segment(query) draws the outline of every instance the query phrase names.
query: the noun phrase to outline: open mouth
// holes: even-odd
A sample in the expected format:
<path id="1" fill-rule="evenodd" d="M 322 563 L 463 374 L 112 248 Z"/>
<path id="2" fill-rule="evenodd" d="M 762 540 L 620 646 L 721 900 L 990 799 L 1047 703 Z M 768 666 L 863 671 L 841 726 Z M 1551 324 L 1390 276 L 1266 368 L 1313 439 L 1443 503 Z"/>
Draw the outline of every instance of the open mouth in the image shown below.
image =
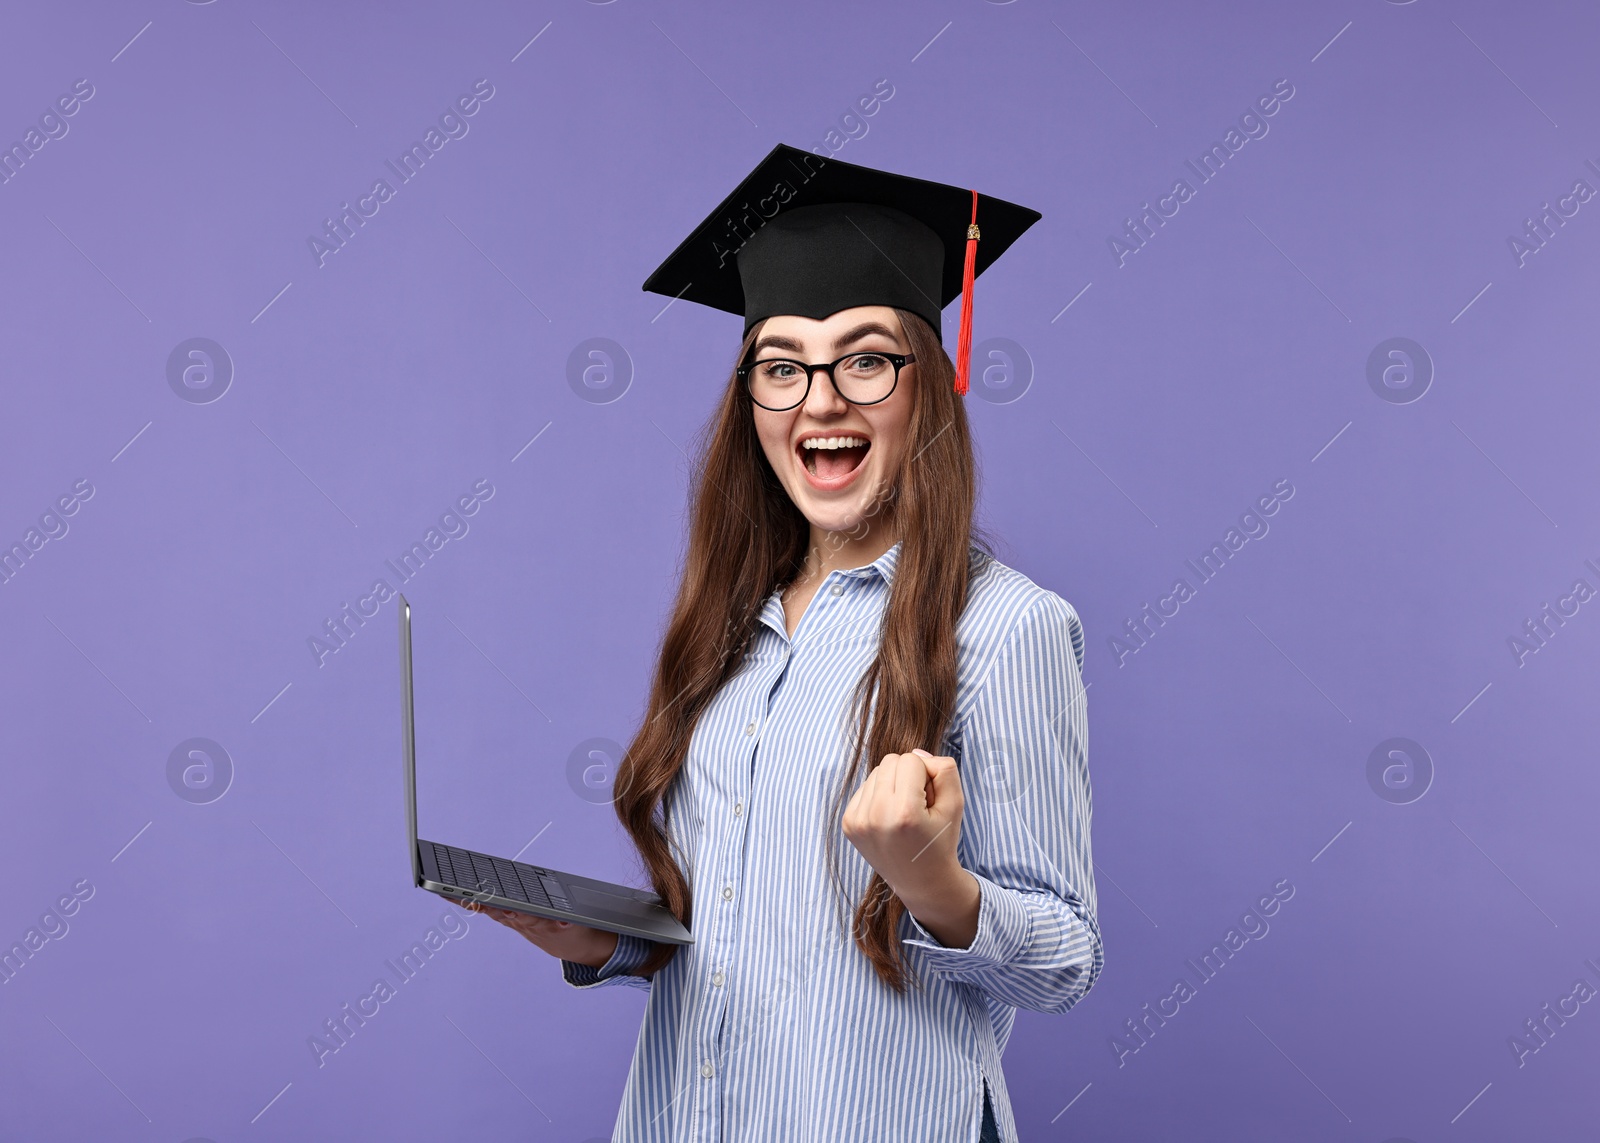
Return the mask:
<path id="1" fill-rule="evenodd" d="M 796 446 L 807 471 L 822 481 L 833 481 L 849 475 L 862 465 L 871 446 L 870 440 L 855 434 L 842 434 L 832 437 L 815 437 L 800 441 Z"/>

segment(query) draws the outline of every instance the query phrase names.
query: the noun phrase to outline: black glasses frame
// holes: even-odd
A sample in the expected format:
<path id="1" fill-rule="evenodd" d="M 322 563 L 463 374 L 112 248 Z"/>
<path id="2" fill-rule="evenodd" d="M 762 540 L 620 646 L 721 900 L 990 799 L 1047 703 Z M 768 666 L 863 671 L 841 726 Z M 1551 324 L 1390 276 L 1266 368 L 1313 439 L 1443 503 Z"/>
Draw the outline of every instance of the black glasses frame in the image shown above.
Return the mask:
<path id="1" fill-rule="evenodd" d="M 891 396 L 897 387 L 899 374 L 905 365 L 916 361 L 915 354 L 900 354 L 877 350 L 856 350 L 828 363 L 811 364 L 788 358 L 763 359 L 746 363 L 737 367 L 736 374 L 753 402 L 768 411 L 786 411 L 802 405 L 808 398 L 811 385 L 816 371 L 826 372 L 832 385 L 841 398 L 854 405 L 869 405 L 879 403 Z M 842 362 L 854 357 L 868 354 L 882 357 L 894 365 L 895 373 L 889 392 L 877 400 L 868 402 L 856 402 L 844 395 L 838 386 L 833 370 Z M 756 400 L 750 385 L 750 372 L 758 365 L 773 364 L 780 362 L 791 364 L 806 371 L 807 383 L 801 397 L 791 405 L 782 407 L 767 406 Z"/>

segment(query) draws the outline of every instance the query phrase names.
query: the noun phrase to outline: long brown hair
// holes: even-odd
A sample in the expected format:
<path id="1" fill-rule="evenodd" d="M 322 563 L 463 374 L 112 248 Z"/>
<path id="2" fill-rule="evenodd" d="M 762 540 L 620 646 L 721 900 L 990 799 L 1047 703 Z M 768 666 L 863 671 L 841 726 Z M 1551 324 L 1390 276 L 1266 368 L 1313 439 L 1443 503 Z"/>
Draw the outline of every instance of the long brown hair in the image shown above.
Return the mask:
<path id="1" fill-rule="evenodd" d="M 654 888 L 681 922 L 688 923 L 692 909 L 688 883 L 672 854 L 663 802 L 683 766 L 696 722 L 722 685 L 739 669 L 767 597 L 803 575 L 811 527 L 773 472 L 758 437 L 749 396 L 732 370 L 719 407 L 700 434 L 690 491 L 688 544 L 675 606 L 661 646 L 644 721 L 621 760 L 614 781 L 616 814 L 633 839 Z M 903 542 L 881 626 L 879 653 L 852 693 L 855 723 L 850 766 L 834 802 L 832 823 L 839 820 L 865 756 L 870 770 L 886 755 L 920 747 L 938 754 L 954 713 L 957 673 L 956 623 L 966 604 L 969 580 L 994 553 L 986 535 L 973 524 L 977 472 L 963 397 L 953 391 L 954 367 L 930 325 L 917 314 L 895 309 L 914 355 L 914 401 L 903 464 L 881 495 L 884 512 L 872 526 L 891 529 Z M 897 932 L 904 906 L 875 871 L 854 913 L 854 940 L 885 984 L 903 993 L 907 977 Z M 671 961 L 677 946 L 659 945 L 638 973 L 648 977 Z M 839 882 L 833 827 L 824 839 L 835 883 Z M 744 336 L 736 363 L 746 359 L 765 322 Z"/>

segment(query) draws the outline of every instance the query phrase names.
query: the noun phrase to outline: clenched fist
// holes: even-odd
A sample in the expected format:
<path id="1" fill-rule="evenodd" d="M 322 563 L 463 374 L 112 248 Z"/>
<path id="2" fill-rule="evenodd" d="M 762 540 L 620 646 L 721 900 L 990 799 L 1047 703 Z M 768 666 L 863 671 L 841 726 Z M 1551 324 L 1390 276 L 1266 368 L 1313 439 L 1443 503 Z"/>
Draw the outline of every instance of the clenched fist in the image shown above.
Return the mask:
<path id="1" fill-rule="evenodd" d="M 956 760 L 917 749 L 905 754 L 888 754 L 867 776 L 847 805 L 841 824 L 846 837 L 903 903 L 914 918 L 949 947 L 968 947 L 976 930 L 979 902 L 977 882 L 961 866 L 956 852 L 964 801 Z"/>

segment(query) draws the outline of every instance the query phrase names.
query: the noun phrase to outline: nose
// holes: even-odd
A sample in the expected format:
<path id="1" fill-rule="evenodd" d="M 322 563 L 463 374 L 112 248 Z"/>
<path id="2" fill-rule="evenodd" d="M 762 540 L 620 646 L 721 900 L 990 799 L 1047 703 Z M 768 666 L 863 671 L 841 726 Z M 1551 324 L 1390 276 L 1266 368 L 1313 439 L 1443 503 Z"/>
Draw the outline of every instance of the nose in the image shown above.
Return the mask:
<path id="1" fill-rule="evenodd" d="M 848 407 L 848 402 L 840 395 L 827 370 L 816 370 L 804 406 L 806 412 L 820 419 L 836 415 L 845 411 Z"/>

